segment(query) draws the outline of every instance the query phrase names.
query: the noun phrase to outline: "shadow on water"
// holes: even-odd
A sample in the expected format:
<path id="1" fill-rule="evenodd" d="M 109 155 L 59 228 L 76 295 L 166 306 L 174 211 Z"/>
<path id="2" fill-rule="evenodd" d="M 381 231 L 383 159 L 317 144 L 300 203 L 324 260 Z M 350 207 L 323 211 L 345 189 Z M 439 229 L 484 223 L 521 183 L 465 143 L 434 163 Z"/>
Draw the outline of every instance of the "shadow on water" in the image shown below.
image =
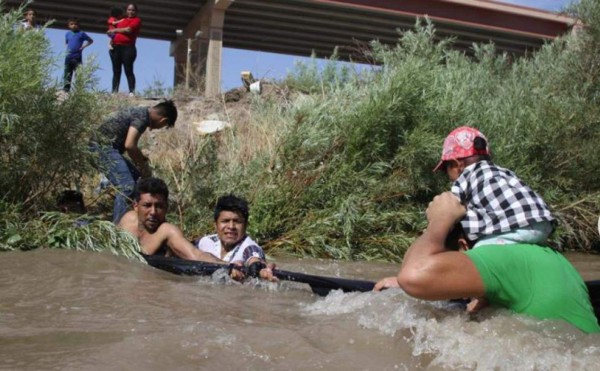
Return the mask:
<path id="1" fill-rule="evenodd" d="M 258 369 L 327 370 L 504 369 L 596 369 L 600 358 L 600 335 L 586 335 L 562 322 L 540 321 L 489 308 L 473 318 L 446 302 L 425 302 L 411 299 L 398 289 L 379 293 L 344 293 L 336 291 L 323 298 L 313 295 L 307 285 L 289 282 L 236 284 L 219 272 L 210 277 L 181 277 L 112 255 L 66 251 L 39 250 L 25 253 L 3 253 L 0 262 L 0 369 L 38 370 L 45 369 L 69 370 Z M 312 274 L 371 280 L 396 273 L 398 267 L 392 264 L 327 262 L 323 261 L 282 259 L 276 262 L 283 269 Z M 600 278 L 600 258 L 568 254 L 585 279 Z"/>

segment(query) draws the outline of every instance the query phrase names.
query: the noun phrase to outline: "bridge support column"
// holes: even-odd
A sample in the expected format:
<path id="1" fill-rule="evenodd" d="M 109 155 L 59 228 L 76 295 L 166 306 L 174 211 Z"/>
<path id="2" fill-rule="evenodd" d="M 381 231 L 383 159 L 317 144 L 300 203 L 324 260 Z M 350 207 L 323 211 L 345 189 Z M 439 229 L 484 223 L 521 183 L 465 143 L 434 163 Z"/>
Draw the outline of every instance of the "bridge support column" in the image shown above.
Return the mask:
<path id="1" fill-rule="evenodd" d="M 191 70 L 190 88 L 201 90 L 203 84 L 205 96 L 213 96 L 220 93 L 222 61 L 223 29 L 226 10 L 234 0 L 209 0 L 181 33 L 177 40 L 172 42 L 170 54 L 175 58 L 175 73 L 174 80 L 176 85 L 184 83 L 186 67 Z M 191 53 L 191 66 L 187 66 L 188 53 Z M 193 37 L 200 31 L 199 37 Z M 189 51 L 187 45 L 191 46 Z"/>
<path id="2" fill-rule="evenodd" d="M 220 92 L 222 57 L 222 49 L 223 27 L 225 14 L 225 10 L 215 9 L 211 16 L 209 33 L 208 52 L 206 58 L 206 75 L 205 96 L 213 96 L 220 93 Z"/>

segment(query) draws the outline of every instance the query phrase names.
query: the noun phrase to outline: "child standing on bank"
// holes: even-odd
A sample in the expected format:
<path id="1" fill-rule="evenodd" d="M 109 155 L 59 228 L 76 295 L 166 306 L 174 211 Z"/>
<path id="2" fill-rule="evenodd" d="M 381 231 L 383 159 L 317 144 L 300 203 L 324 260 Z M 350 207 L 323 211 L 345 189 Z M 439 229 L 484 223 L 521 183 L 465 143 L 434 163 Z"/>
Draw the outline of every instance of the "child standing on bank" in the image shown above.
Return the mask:
<path id="1" fill-rule="evenodd" d="M 109 17 L 107 21 L 108 25 L 108 29 L 109 31 L 113 30 L 118 27 L 119 22 L 123 21 L 123 15 L 124 13 L 122 8 L 118 7 L 111 7 Z M 109 41 L 109 50 L 113 50 L 113 40 L 116 35 L 112 33 L 108 33 Z"/>
<path id="2" fill-rule="evenodd" d="M 82 53 L 84 49 L 93 43 L 93 39 L 84 32 L 80 30 L 79 20 L 76 18 L 69 18 L 68 23 L 69 30 L 65 36 L 65 43 L 67 47 L 67 54 L 65 58 L 64 79 L 64 91 L 69 93 L 73 74 L 77 67 L 82 64 Z"/>
<path id="3" fill-rule="evenodd" d="M 555 219 L 543 199 L 511 171 L 498 166 L 492 162 L 487 139 L 479 130 L 469 127 L 458 127 L 445 138 L 441 160 L 433 171 L 445 171 L 452 182 L 451 190 L 467 208 L 467 214 L 460 222 L 469 240 L 475 242 L 474 247 L 493 244 L 497 245 L 519 243 L 544 244 L 554 229 Z"/>

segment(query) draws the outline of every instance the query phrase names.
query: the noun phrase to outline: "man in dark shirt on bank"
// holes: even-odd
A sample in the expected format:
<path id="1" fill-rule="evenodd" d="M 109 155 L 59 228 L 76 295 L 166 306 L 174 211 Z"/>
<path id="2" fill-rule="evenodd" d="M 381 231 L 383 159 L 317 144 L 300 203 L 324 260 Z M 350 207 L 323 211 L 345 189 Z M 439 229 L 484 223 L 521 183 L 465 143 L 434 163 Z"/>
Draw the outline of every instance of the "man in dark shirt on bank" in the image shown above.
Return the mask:
<path id="1" fill-rule="evenodd" d="M 113 223 L 118 224 L 128 207 L 128 201 L 132 198 L 136 183 L 139 178 L 151 176 L 151 171 L 148 165 L 148 159 L 142 152 L 138 146 L 138 142 L 141 136 L 146 130 L 160 129 L 166 127 L 173 127 L 177 118 L 177 110 L 172 100 L 166 100 L 152 107 L 131 107 L 123 109 L 109 116 L 100 127 L 97 134 L 92 138 L 90 145 L 92 151 L 98 155 L 97 165 L 99 169 L 117 189 L 117 194 L 114 202 L 113 215 Z M 124 152 L 128 155 L 129 159 L 124 158 Z"/>

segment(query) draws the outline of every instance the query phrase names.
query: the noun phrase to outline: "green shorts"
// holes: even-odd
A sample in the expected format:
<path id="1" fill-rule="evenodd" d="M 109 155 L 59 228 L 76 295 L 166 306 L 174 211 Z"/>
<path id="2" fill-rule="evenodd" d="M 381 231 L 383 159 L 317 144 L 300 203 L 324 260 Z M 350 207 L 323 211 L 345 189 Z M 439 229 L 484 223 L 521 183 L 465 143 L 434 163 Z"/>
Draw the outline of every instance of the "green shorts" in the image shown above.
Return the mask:
<path id="1" fill-rule="evenodd" d="M 526 244 L 514 244 L 510 245 L 486 245 L 467 251 L 467 255 L 475 265 L 483 281 L 487 299 L 491 304 L 503 307 L 542 319 L 562 319 L 572 324 L 587 333 L 600 332 L 600 327 L 593 311 L 587 289 L 580 275 L 570 263 L 559 253 L 549 248 Z"/>

